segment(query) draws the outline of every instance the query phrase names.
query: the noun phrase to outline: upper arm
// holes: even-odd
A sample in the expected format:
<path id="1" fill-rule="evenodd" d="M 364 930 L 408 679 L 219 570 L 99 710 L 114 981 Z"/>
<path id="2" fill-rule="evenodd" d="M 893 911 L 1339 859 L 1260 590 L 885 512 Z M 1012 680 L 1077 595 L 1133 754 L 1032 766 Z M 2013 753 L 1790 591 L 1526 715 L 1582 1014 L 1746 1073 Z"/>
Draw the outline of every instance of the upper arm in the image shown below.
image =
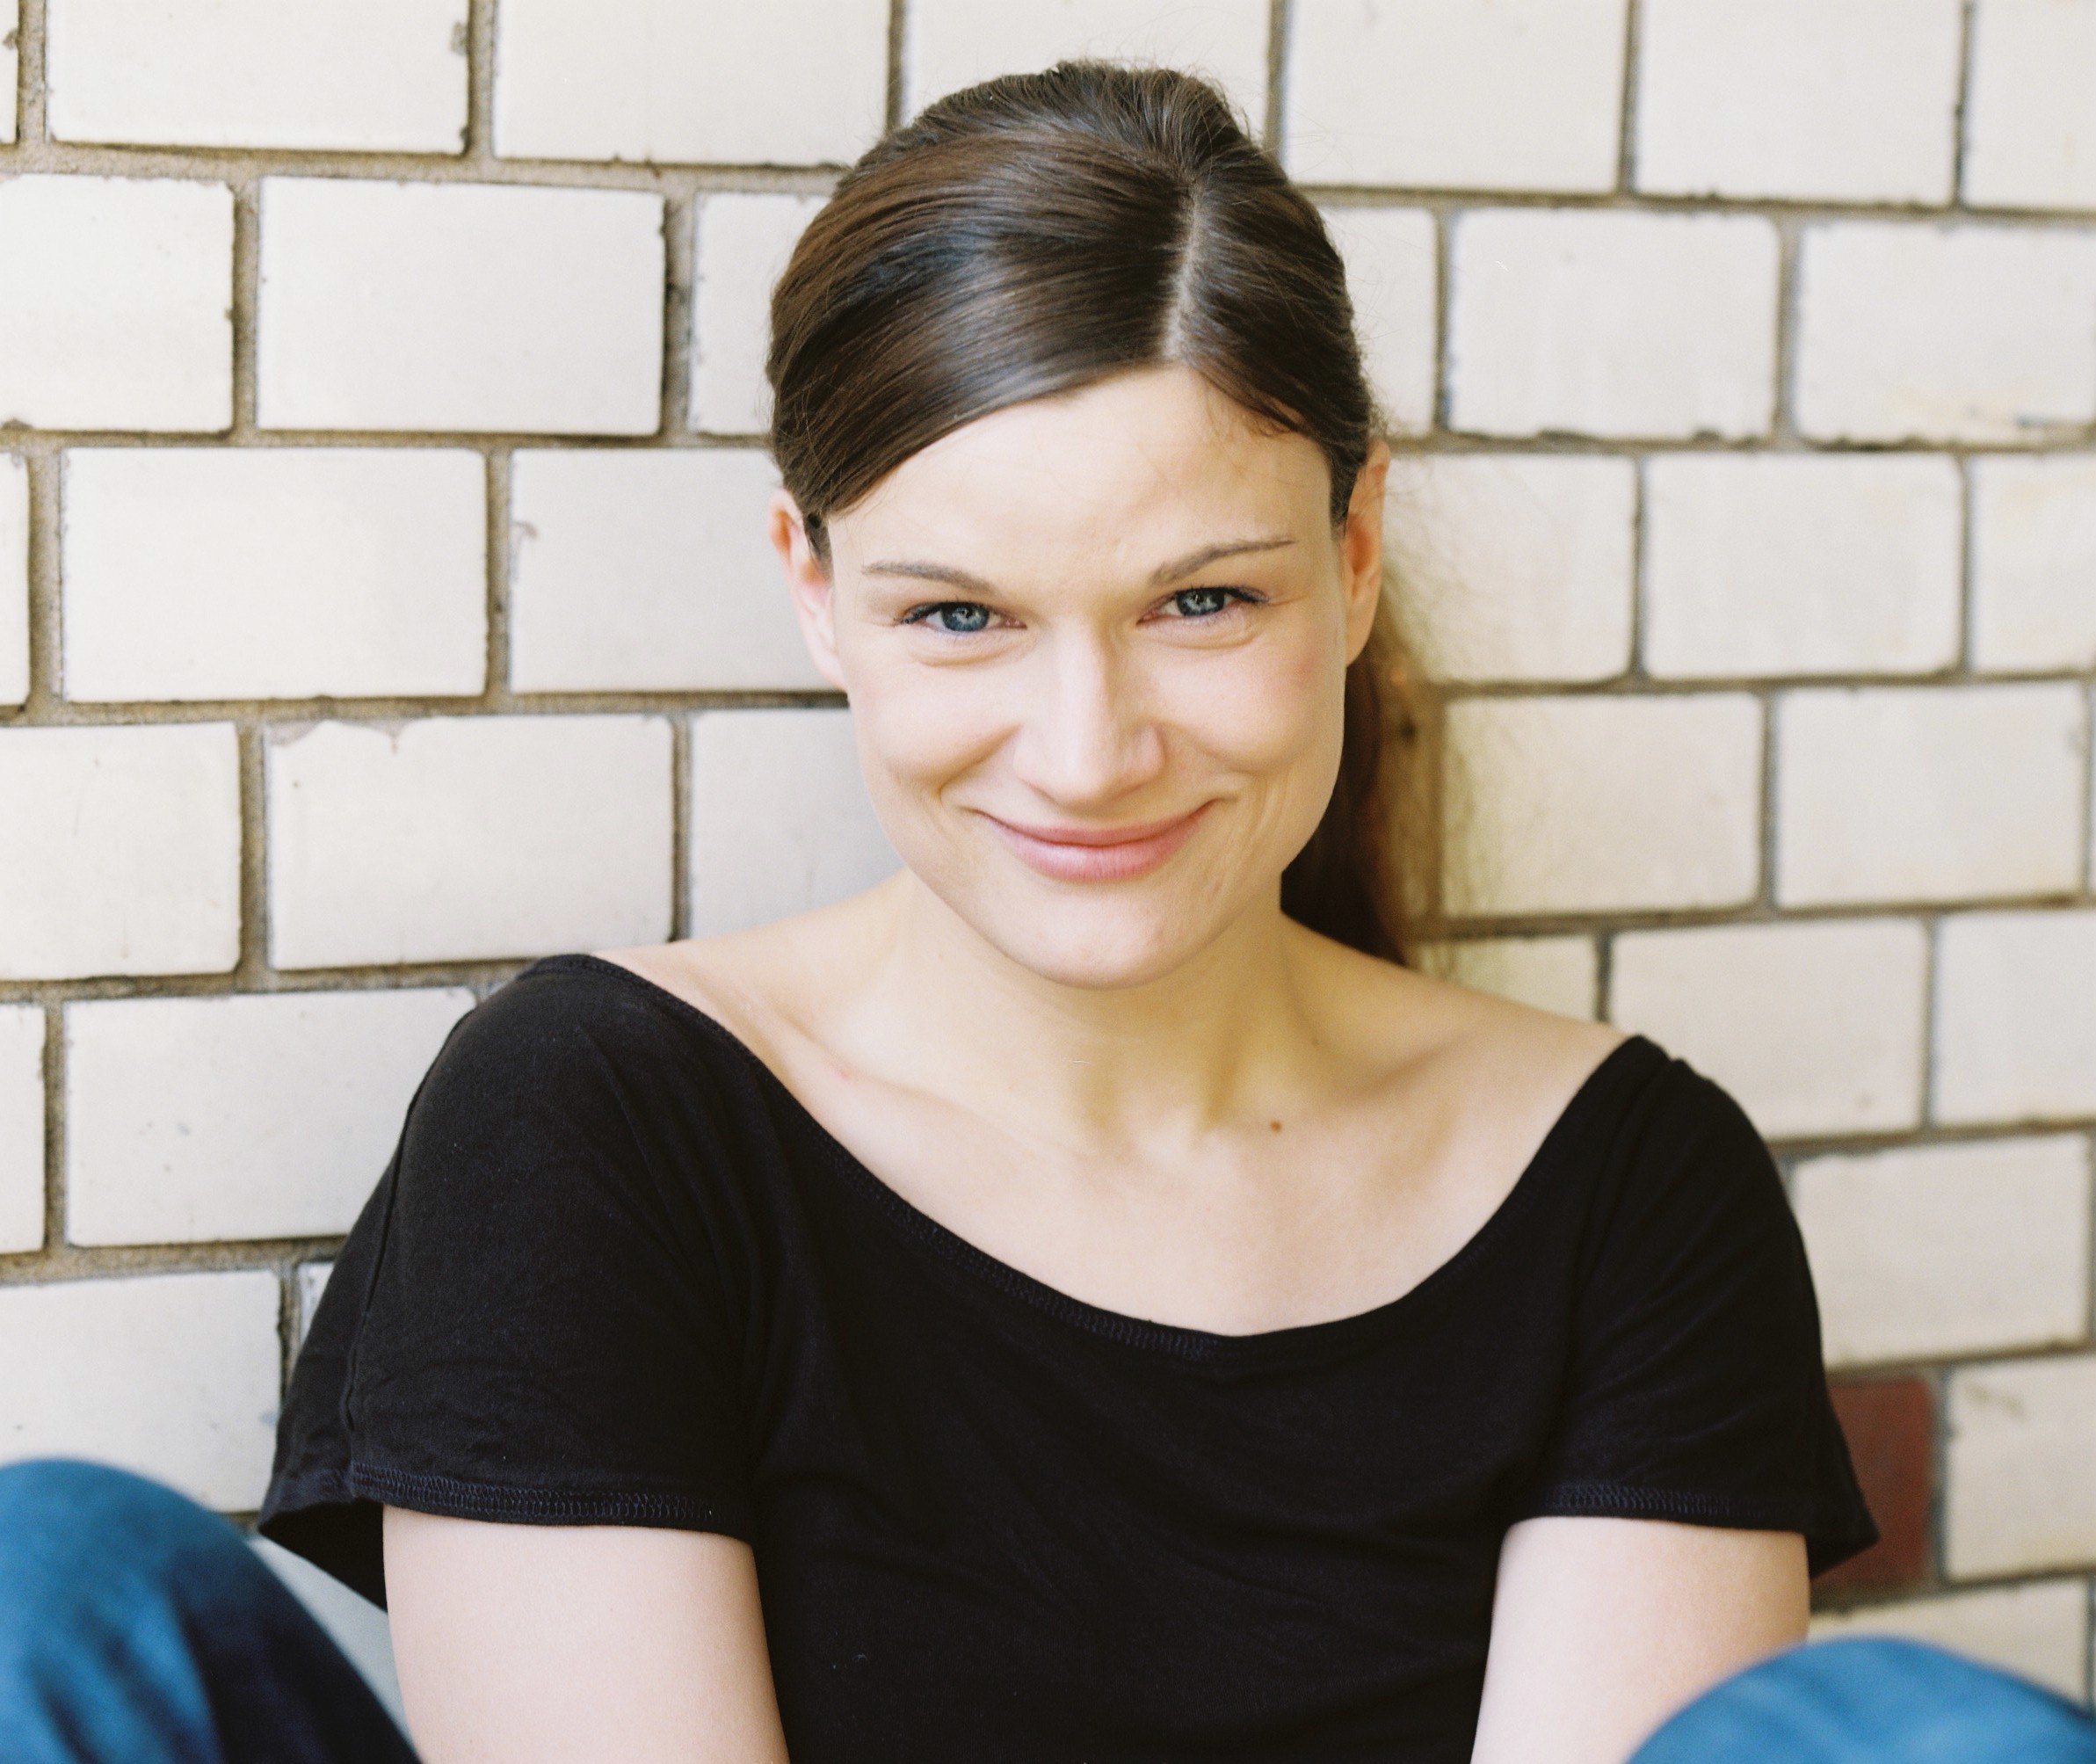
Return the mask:
<path id="1" fill-rule="evenodd" d="M 580 1758 L 619 1759 L 622 1764 L 772 1764 L 787 1755 L 765 1648 L 753 1554 L 748 1543 L 721 1534 L 647 1528 L 491 1523 L 386 1508 L 383 1544 L 395 1662 L 412 1738 L 427 1764 L 569 1764 Z"/>
<path id="2" fill-rule="evenodd" d="M 1553 1516 L 1524 1521 L 1507 1533 L 1500 1563 L 1474 1764 L 1619 1764 L 1675 1710 L 1752 1661 L 1804 1638 L 1809 1601 L 1805 1548 L 1798 1533 L 1724 1528 L 1643 1520 Z"/>

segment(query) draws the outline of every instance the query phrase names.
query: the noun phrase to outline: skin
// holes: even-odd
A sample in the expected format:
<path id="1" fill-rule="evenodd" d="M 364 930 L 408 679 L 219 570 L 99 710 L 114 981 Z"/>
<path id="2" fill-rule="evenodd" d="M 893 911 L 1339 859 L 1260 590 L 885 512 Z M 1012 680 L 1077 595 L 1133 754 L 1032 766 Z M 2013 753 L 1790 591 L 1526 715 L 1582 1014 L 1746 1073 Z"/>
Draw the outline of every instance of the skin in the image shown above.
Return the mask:
<path id="1" fill-rule="evenodd" d="M 1338 769 L 1343 670 L 1366 642 L 1382 582 L 1382 447 L 1334 527 L 1324 456 L 1303 437 L 1267 433 L 1188 369 L 1160 367 L 993 414 L 924 449 L 829 523 L 830 560 L 815 554 L 790 497 L 774 498 L 771 530 L 812 657 L 850 699 L 869 792 L 905 868 L 854 900 L 739 936 L 606 953 L 728 1024 L 857 1157 L 915 1205 L 995 1257 L 1097 1306 L 1184 1326 L 1240 1334 L 1331 1319 L 1393 1300 L 1450 1257 L 1497 1209 L 1573 1093 L 1620 1036 L 1442 984 L 1333 945 L 1280 915 L 1279 876 L 1316 824 Z M 431 1764 L 613 1756 L 635 1761 L 783 1758 L 751 1550 L 730 1538 L 667 1531 L 490 1525 L 388 1509 L 384 1541 L 400 1680 L 415 1739 Z M 1636 1521 L 1548 1517 L 1515 1526 L 1502 1554 L 1477 1764 L 1617 1764 L 1671 1710 L 1737 1668 L 1803 1637 L 1807 1579 L 1801 1537 Z"/>

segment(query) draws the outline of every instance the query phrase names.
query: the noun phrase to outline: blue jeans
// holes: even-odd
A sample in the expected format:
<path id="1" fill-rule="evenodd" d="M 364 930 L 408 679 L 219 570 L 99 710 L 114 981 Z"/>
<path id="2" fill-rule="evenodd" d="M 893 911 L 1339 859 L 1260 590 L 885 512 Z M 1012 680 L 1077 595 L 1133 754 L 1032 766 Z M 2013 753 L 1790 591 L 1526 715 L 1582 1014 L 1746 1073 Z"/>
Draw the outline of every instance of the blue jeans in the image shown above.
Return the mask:
<path id="1" fill-rule="evenodd" d="M 0 1468 L 0 1758 L 6 1764 L 415 1764 L 410 1744 L 332 1642 L 227 1523 L 170 1491 L 120 1470 L 62 1460 Z M 2064 1702 L 2030 1685 L 1933 1649 L 1903 1642 L 1856 1640 L 1793 1651 L 1737 1676 L 1680 1712 L 1636 1753 L 1637 1764 L 2096 1764 L 2096 1726 Z"/>

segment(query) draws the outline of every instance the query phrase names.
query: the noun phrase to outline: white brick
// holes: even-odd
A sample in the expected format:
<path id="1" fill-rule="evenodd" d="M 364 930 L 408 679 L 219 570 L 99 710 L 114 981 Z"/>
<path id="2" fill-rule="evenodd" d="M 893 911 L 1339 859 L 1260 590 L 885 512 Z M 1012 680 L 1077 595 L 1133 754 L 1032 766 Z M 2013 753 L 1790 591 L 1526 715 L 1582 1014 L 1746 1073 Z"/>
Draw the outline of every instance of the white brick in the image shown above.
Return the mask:
<path id="1" fill-rule="evenodd" d="M 298 1337 L 301 1344 L 310 1329 L 318 1304 L 335 1267 L 333 1260 L 301 1264 L 297 1271 L 298 1318 Z"/>
<path id="2" fill-rule="evenodd" d="M 1439 454 L 1405 459 L 1392 474 L 1386 504 L 1386 542 L 1407 608 L 1414 616 L 1413 638 L 1429 671 L 1440 678 L 1472 681 L 1596 681 L 1621 674 L 1629 664 L 1632 636 L 1635 468 L 1630 461 L 1573 455 Z"/>
<path id="3" fill-rule="evenodd" d="M 27 551 L 29 522 L 27 469 L 18 455 L 0 454 L 0 705 L 18 704 L 26 700 L 30 681 Z"/>
<path id="4" fill-rule="evenodd" d="M 692 929 L 700 937 L 740 930 L 833 902 L 870 886 L 896 869 L 898 863 L 867 799 L 846 709 L 715 710 L 693 718 L 691 737 Z"/>
<path id="5" fill-rule="evenodd" d="M 1730 1089 L 1763 1132 L 1775 1138 L 1909 1128 L 1919 1121 L 1926 948 L 1922 928 L 1908 921 L 1766 924 L 1622 933 L 1614 942 L 1609 1016 L 1625 1028 L 1647 1034 Z"/>
<path id="6" fill-rule="evenodd" d="M 499 11 L 494 122 L 497 153 L 512 156 L 666 163 L 848 163 L 879 134 L 885 118 L 888 0 L 772 0 L 755 7 L 716 0 L 598 0 L 583 8 L 566 0 L 505 0 Z"/>
<path id="7" fill-rule="evenodd" d="M 279 1381 L 279 1283 L 272 1273 L 232 1272 L 134 1276 L 0 1288 L 0 1461 L 47 1455 L 80 1456 L 115 1463 L 169 1483 L 209 1507 L 250 1512 L 259 1506 L 270 1470 Z"/>
<path id="8" fill-rule="evenodd" d="M 2088 1335 L 2092 1165 L 2087 1139 L 2066 1136 L 1887 1151 L 1808 1160 L 1795 1171 L 1792 1198 L 1810 1255 L 1828 1361 L 1834 1365 L 1947 1358 L 2078 1342 Z"/>
<path id="9" fill-rule="evenodd" d="M 827 199 L 822 197 L 729 192 L 705 197 L 699 205 L 691 403 L 692 425 L 702 432 L 728 434 L 761 434 L 770 425 L 771 394 L 765 374 L 771 294 L 806 225 Z"/>
<path id="10" fill-rule="evenodd" d="M 1593 941 L 1585 937 L 1556 936 L 1527 938 L 1488 938 L 1425 945 L 1420 953 L 1424 970 L 1473 989 L 1569 1017 L 1593 1019 L 1597 1009 L 1598 957 Z"/>
<path id="11" fill-rule="evenodd" d="M 18 82 L 18 57 L 17 45 L 19 25 L 18 0 L 0 0 L 0 144 L 13 142 L 17 137 L 17 95 Z"/>
<path id="12" fill-rule="evenodd" d="M 1761 720 L 1759 705 L 1744 694 L 1687 697 L 1472 699 L 1452 706 L 1448 735 L 1461 769 L 1453 831 L 1469 860 L 1453 881 L 1454 910 L 1461 916 L 1731 906 L 1751 899 L 1757 880 Z"/>
<path id="13" fill-rule="evenodd" d="M 1458 430 L 1520 437 L 1564 432 L 1615 438 L 1744 438 L 1766 433 L 1773 416 L 1778 248 L 1775 229 L 1761 217 L 1500 209 L 1463 214 L 1454 222 L 1448 359 L 1450 426 Z"/>
<path id="14" fill-rule="evenodd" d="M 2063 892 L 2080 885 L 2088 705 L 2078 686 L 2043 684 L 1803 691 L 1785 694 L 1777 709 L 1777 897 L 1785 904 L 1968 899 Z"/>
<path id="15" fill-rule="evenodd" d="M 238 957 L 240 833 L 237 743 L 230 723 L 200 723 L 155 728 L 17 729 L 0 732 L 0 978 L 25 979 L 227 971 Z"/>
<path id="16" fill-rule="evenodd" d="M 1382 411 L 1396 431 L 1421 431 L 1432 426 L 1436 393 L 1437 356 L 1438 250 L 1435 219 L 1430 211 L 1411 208 L 1327 207 L 1323 217 L 1343 258 L 1365 365 Z"/>
<path id="17" fill-rule="evenodd" d="M 1977 668 L 2001 671 L 2096 668 L 2096 457 L 2085 454 L 2020 459 L 1998 457 L 1972 460 L 1973 660 Z"/>
<path id="18" fill-rule="evenodd" d="M 223 431 L 232 417 L 232 194 L 222 185 L 169 179 L 130 180 L 70 176 L 24 176 L 0 181 L 0 423 L 69 430 Z"/>
<path id="19" fill-rule="evenodd" d="M 2096 235 L 1987 226 L 1940 227 L 1890 222 L 1851 222 L 1808 227 L 1802 244 L 1795 420 L 1802 433 L 1823 439 L 2028 441 L 2085 425 L 2096 417 Z"/>
<path id="20" fill-rule="evenodd" d="M 1643 0 L 1640 13 L 1635 181 L 1642 191 L 1674 194 L 1869 201 L 1946 202 L 1951 194 L 1962 30 L 1959 0 Z"/>
<path id="21" fill-rule="evenodd" d="M 2096 1116 L 2096 910 L 1958 915 L 1945 920 L 1940 932 L 1934 1114 L 1947 1123 Z"/>
<path id="22" fill-rule="evenodd" d="M 54 139 L 81 142 L 459 153 L 467 124 L 466 0 L 361 0 L 353 7 L 280 4 L 282 0 L 222 0 L 178 8 L 155 0 L 52 0 L 47 11 L 47 116 Z"/>
<path id="23" fill-rule="evenodd" d="M 505 957 L 661 941 L 670 933 L 671 876 L 671 729 L 658 718 L 609 715 L 444 718 L 393 726 L 333 722 L 273 733 L 267 755 L 272 955 L 278 966 L 297 968 Z"/>
<path id="24" fill-rule="evenodd" d="M 36 1006 L 0 1006 L 0 1254 L 30 1252 L 41 1248 L 44 1238 L 44 1095 L 42 1065 L 46 1035 L 44 1012 Z"/>
<path id="25" fill-rule="evenodd" d="M 384 1169 L 410 1099 L 452 1026 L 475 1003 L 471 992 L 453 989 L 112 1000 L 66 1007 L 66 1234 L 69 1243 L 95 1245 L 300 1238 L 347 1231 Z"/>
<path id="26" fill-rule="evenodd" d="M 1951 1578 L 1971 1578 L 2096 1564 L 2096 1356 L 2080 1355 L 1967 1368 L 1951 1374 L 1947 1403 L 1948 1440 L 1944 1522 L 1946 1565 Z"/>
<path id="27" fill-rule="evenodd" d="M 640 192 L 268 178 L 261 185 L 258 419 L 264 427 L 647 434 L 659 427 L 664 257 L 662 199 Z"/>
<path id="28" fill-rule="evenodd" d="M 738 449 L 526 452 L 515 455 L 511 506 L 511 671 L 514 689 L 526 692 L 819 687 L 826 684 L 809 661 L 766 530 L 766 502 L 779 478 L 768 457 L 758 450 Z"/>
<path id="29" fill-rule="evenodd" d="M 1955 663 L 1961 640 L 1962 491 L 1956 464 L 1946 458 L 1716 454 L 1657 456 L 1646 463 L 1644 575 L 1646 665 L 1654 675 L 1713 678 L 1859 672 L 1927 672 Z"/>
<path id="30" fill-rule="evenodd" d="M 2084 1580 L 2056 1579 L 1953 1593 L 1816 1615 L 1811 1623 L 1812 1638 L 1823 1641 L 1858 1636 L 1890 1636 L 1933 1644 L 2029 1679 L 2077 1702 L 2085 1702 L 2089 1638 L 2089 1586 Z"/>
<path id="31" fill-rule="evenodd" d="M 456 450 L 128 448 L 77 451 L 67 455 L 63 501 L 65 694 L 77 701 L 130 701 L 475 694 L 486 681 L 485 468 L 479 454 Z"/>
<path id="32" fill-rule="evenodd" d="M 2096 208 L 2096 0 L 1977 0 L 1974 11 L 1963 183 L 1965 200 L 1988 206 Z"/>
<path id="33" fill-rule="evenodd" d="M 1092 56 L 1149 62 L 1195 73 L 1220 84 L 1258 134 L 1263 128 L 1266 108 L 1270 8 L 1265 0 L 1034 0 L 1032 4 L 985 6 L 977 0 L 911 0 L 905 15 L 904 113 L 911 114 L 939 96 L 1001 74 L 1041 70 L 1067 57 Z"/>
<path id="34" fill-rule="evenodd" d="M 1313 4 L 1293 8 L 1284 136 L 1287 165 L 1295 177 L 1312 183 L 1409 185 L 1417 188 L 1605 191 L 1617 183 L 1626 0 L 1361 0 L 1354 4 Z"/>

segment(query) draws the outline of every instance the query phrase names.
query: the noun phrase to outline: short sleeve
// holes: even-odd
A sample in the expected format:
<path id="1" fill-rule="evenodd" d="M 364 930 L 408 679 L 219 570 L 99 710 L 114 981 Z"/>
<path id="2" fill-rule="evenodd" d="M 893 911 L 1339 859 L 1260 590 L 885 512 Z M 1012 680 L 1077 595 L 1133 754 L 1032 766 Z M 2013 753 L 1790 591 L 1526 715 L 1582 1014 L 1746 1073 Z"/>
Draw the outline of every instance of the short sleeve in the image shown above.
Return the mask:
<path id="1" fill-rule="evenodd" d="M 1827 1390 L 1815 1296 L 1804 1249 L 1773 1162 L 1756 1129 L 1726 1092 L 1678 1060 L 1661 1062 L 1625 1118 L 1587 1224 L 1563 1401 L 1540 1470 L 1516 1516 L 1601 1514 L 1802 1533 L 1815 1575 L 1877 1540 Z"/>
<path id="2" fill-rule="evenodd" d="M 684 1069 L 653 1085 L 649 1075 L 667 1066 L 659 1016 L 631 994 L 548 969 L 526 972 L 460 1021 L 411 1102 L 394 1158 L 344 1246 L 294 1368 L 279 1429 L 275 1470 L 257 1528 L 383 1603 L 381 1511 L 386 1504 L 452 1516 L 524 1523 L 648 1525 L 750 1535 L 748 1445 L 741 1383 L 750 1284 L 730 1226 L 694 1172 L 707 1163 L 705 1074 Z"/>

